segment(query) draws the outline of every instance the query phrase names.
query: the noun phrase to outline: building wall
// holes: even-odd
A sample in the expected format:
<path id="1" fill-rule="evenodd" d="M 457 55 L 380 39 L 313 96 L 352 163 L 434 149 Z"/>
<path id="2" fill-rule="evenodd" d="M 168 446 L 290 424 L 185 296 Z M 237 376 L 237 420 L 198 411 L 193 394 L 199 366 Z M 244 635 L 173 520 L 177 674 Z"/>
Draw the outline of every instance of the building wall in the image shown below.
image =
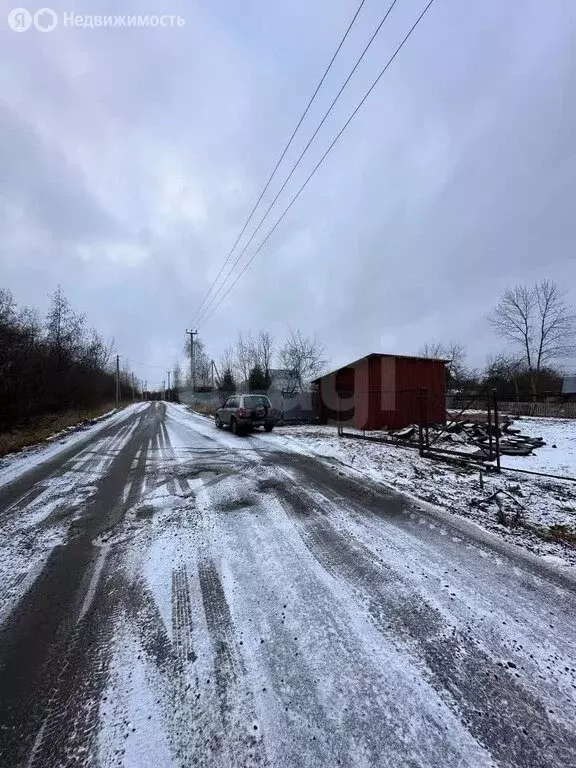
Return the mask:
<path id="1" fill-rule="evenodd" d="M 421 405 L 419 397 L 419 390 L 426 389 L 425 404 L 427 420 L 434 423 L 445 423 L 445 367 L 443 362 L 389 357 L 369 356 L 352 365 L 324 377 L 320 380 L 317 413 L 324 422 L 366 430 L 396 429 L 419 422 Z"/>

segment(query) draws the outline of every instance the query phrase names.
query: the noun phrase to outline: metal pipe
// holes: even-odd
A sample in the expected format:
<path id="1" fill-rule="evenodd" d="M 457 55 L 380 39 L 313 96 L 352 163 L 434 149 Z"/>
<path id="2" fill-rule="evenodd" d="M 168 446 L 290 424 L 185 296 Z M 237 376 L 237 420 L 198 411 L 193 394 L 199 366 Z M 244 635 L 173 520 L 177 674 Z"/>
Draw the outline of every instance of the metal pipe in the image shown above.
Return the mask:
<path id="1" fill-rule="evenodd" d="M 419 413 L 419 446 L 420 456 L 423 456 L 424 446 L 424 442 L 423 429 L 424 421 L 423 404 L 422 389 L 418 389 Z"/>
<path id="2" fill-rule="evenodd" d="M 497 393 L 495 387 L 492 391 L 493 398 L 494 420 L 495 433 L 496 453 L 496 462 L 497 472 L 501 472 L 500 453 L 499 424 L 498 404 Z"/>
<path id="3" fill-rule="evenodd" d="M 494 460 L 493 447 L 492 422 L 492 413 L 491 409 L 490 396 L 488 395 L 486 400 L 487 408 L 487 416 L 489 444 L 489 460 L 492 461 Z"/>

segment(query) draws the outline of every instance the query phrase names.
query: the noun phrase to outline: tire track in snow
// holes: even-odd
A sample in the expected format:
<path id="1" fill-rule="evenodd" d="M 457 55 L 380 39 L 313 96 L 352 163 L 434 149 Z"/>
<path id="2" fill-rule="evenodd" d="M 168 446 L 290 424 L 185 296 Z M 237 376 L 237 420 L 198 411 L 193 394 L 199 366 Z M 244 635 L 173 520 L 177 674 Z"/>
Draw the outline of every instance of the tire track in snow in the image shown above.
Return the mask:
<path id="1" fill-rule="evenodd" d="M 432 681 L 440 692 L 448 695 L 470 733 L 481 742 L 501 765 L 515 768 L 519 765 L 562 767 L 569 764 L 576 751 L 576 736 L 549 717 L 541 702 L 518 683 L 514 670 L 500 667 L 461 630 L 448 627 L 442 614 L 431 606 L 394 571 L 381 562 L 376 563 L 372 553 L 358 541 L 352 542 L 332 526 L 324 512 L 301 486 L 299 493 L 284 485 L 276 490 L 306 545 L 317 560 L 334 578 L 345 581 L 360 602 L 368 605 L 369 612 L 377 627 L 388 636 L 405 641 L 426 665 Z"/>
<path id="2" fill-rule="evenodd" d="M 196 661 L 197 657 L 193 649 L 192 626 L 192 614 L 190 593 L 186 566 L 180 566 L 172 571 L 172 614 L 173 640 L 176 656 L 182 665 Z"/>
<path id="3" fill-rule="evenodd" d="M 266 753 L 256 716 L 252 693 L 244 684 L 245 671 L 242 659 L 236 651 L 237 640 L 235 634 L 232 619 L 218 571 L 213 561 L 206 559 L 199 563 L 198 573 L 205 615 L 214 653 L 214 669 L 216 680 L 216 691 L 219 702 L 223 733 L 226 737 L 222 744 L 231 750 L 232 764 L 246 766 L 267 765 Z"/>
<path id="4" fill-rule="evenodd" d="M 109 471 L 102 479 L 94 496 L 87 504 L 81 516 L 71 527 L 67 543 L 54 549 L 43 571 L 7 620 L 0 636 L 0 718 L 4 726 L 0 755 L 10 765 L 20 765 L 30 757 L 37 766 L 78 763 L 85 764 L 92 731 L 96 724 L 97 694 L 102 684 L 106 666 L 105 651 L 110 623 L 107 618 L 115 609 L 115 591 L 109 583 L 109 589 L 102 590 L 103 576 L 97 584 L 92 579 L 98 549 L 92 542 L 114 523 L 122 519 L 125 509 L 122 499 L 122 491 L 136 451 L 148 437 L 149 428 L 140 421 L 141 430 L 134 434 L 116 457 Z"/>

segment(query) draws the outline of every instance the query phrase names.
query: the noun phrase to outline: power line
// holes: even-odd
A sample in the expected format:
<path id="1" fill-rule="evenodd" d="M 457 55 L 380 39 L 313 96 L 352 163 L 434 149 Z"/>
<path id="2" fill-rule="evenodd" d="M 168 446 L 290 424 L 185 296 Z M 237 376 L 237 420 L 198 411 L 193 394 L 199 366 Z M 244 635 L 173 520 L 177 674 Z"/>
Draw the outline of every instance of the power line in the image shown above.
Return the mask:
<path id="1" fill-rule="evenodd" d="M 341 129 L 322 156 L 310 174 L 298 190 L 266 236 L 239 273 L 226 292 L 205 318 L 203 322 L 207 322 L 227 296 L 264 246 L 323 163 L 326 158 L 372 92 L 396 57 L 431 6 L 435 0 L 430 0 L 390 58 L 361 100 L 357 105 Z"/>
<path id="2" fill-rule="evenodd" d="M 355 63 L 352 69 L 316 128 L 314 132 L 293 166 L 273 200 L 269 205 L 249 239 L 246 243 L 220 286 L 199 317 L 198 322 L 202 322 L 202 317 L 206 315 L 223 289 L 227 280 L 231 275 L 244 254 L 254 239 L 271 210 L 286 187 L 312 143 L 328 117 L 371 46 L 398 0 L 393 0 L 388 9 L 380 21 L 370 39 Z"/>
<path id="3" fill-rule="evenodd" d="M 222 265 L 218 274 L 212 283 L 207 293 L 204 297 L 198 309 L 192 318 L 192 322 L 198 317 L 208 298 L 213 290 L 250 222 L 279 167 L 294 139 L 333 64 L 357 18 L 366 0 L 361 1 L 338 46 L 322 76 L 307 105 L 280 156 L 275 166 L 251 211 L 243 227 L 229 253 Z"/>
<path id="4" fill-rule="evenodd" d="M 137 365 L 141 365 L 150 368 L 160 369 L 165 371 L 165 366 L 159 366 L 146 363 L 132 359 L 122 355 L 118 356 L 123 360 Z"/>

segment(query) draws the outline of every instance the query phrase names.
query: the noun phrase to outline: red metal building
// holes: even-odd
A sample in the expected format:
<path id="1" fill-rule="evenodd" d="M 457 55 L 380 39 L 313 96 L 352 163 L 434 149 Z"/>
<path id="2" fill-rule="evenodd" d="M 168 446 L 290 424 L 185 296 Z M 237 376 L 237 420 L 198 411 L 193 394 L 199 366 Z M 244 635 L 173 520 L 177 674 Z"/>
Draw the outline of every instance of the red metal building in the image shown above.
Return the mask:
<path id="1" fill-rule="evenodd" d="M 323 423 L 333 423 L 365 430 L 396 429 L 419 423 L 424 408 L 424 419 L 429 423 L 445 423 L 446 360 L 387 354 L 373 353 L 313 381 L 318 387 L 315 399 L 315 412 Z"/>

